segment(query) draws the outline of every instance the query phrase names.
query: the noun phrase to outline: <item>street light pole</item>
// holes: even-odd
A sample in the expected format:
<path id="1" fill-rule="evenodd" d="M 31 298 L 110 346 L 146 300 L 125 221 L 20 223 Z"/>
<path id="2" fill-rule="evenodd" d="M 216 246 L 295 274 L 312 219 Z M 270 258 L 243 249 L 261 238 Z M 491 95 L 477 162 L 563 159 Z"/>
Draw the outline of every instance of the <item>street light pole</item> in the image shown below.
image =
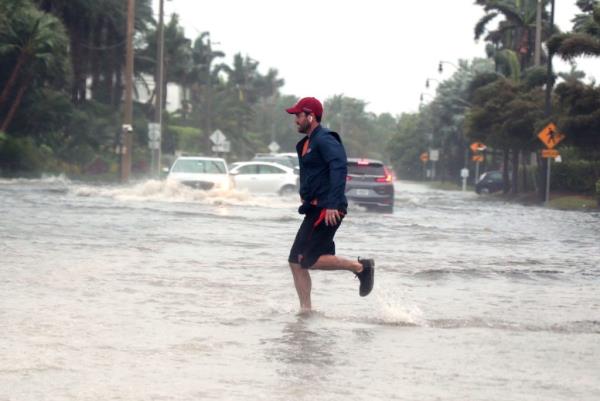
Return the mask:
<path id="1" fill-rule="evenodd" d="M 423 106 L 424 96 L 428 96 L 432 99 L 434 99 L 436 98 L 432 95 L 428 93 L 421 93 L 419 99 L 420 100 L 419 105 L 421 107 Z"/>
<path id="2" fill-rule="evenodd" d="M 444 60 L 440 61 L 438 67 L 438 71 L 440 74 L 443 73 L 443 64 L 448 64 L 452 66 L 458 70 L 460 69 L 460 67 L 453 63 L 446 61 L 442 61 Z"/>
<path id="3" fill-rule="evenodd" d="M 425 87 L 428 88 L 430 87 L 430 81 L 434 81 L 435 82 L 439 85 L 440 81 L 436 79 L 432 78 L 427 78 L 426 81 Z"/>
<path id="4" fill-rule="evenodd" d="M 133 99 L 132 99 L 134 60 L 133 45 L 134 27 L 135 7 L 135 0 L 128 0 L 126 40 L 126 56 L 125 81 L 125 90 L 124 109 L 122 131 L 121 162 L 121 182 L 128 182 L 131 170 L 132 160 L 133 130 L 132 126 L 133 116 Z"/>
<path id="5" fill-rule="evenodd" d="M 155 121 L 159 128 L 158 143 L 151 151 L 152 153 L 152 173 L 158 177 L 160 174 L 161 162 L 160 164 L 161 152 L 162 133 L 163 97 L 164 73 L 164 0 L 159 0 L 159 18 L 157 32 L 157 61 L 156 78 Z"/>

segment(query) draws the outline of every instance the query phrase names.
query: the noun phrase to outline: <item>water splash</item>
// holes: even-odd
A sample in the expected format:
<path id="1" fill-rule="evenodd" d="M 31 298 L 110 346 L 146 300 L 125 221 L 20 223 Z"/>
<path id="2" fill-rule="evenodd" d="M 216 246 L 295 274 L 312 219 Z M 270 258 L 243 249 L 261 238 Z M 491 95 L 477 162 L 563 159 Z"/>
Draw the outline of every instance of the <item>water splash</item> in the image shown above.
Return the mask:
<path id="1" fill-rule="evenodd" d="M 423 326 L 425 322 L 421 309 L 416 305 L 406 301 L 403 296 L 394 294 L 388 291 L 380 290 L 376 294 L 377 309 L 375 319 L 385 324 L 394 325 Z"/>
<path id="2" fill-rule="evenodd" d="M 44 174 L 39 178 L 14 178 L 10 179 L 4 178 L 0 178 L 0 184 L 8 185 L 29 184 L 39 184 L 62 185 L 67 186 L 72 184 L 72 181 L 63 174 L 58 175 Z"/>
<path id="3" fill-rule="evenodd" d="M 86 185 L 76 186 L 71 190 L 74 195 L 84 197 L 106 197 L 121 201 L 143 201 L 204 203 L 214 205 L 228 205 L 261 206 L 267 204 L 271 207 L 280 208 L 289 208 L 291 199 L 287 197 L 271 196 L 266 195 L 258 196 L 244 190 L 228 189 L 230 190 L 218 189 L 204 190 L 192 188 L 173 180 L 148 180 L 129 186 L 117 186 L 107 187 Z"/>

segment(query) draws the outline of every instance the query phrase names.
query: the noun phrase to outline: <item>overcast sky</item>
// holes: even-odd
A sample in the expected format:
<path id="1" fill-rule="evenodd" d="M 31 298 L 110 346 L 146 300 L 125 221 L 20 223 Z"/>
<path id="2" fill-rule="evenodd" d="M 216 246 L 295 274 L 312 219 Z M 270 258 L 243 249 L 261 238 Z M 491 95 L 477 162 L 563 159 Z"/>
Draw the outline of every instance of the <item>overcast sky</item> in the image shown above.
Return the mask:
<path id="1" fill-rule="evenodd" d="M 178 13 L 189 38 L 194 39 L 202 31 L 209 31 L 215 48 L 226 52 L 228 64 L 235 53 L 240 52 L 260 62 L 259 70 L 264 73 L 270 68 L 276 68 L 286 83 L 281 92 L 301 96 L 315 96 L 323 100 L 335 94 L 342 94 L 368 101 L 368 110 L 378 113 L 389 112 L 395 115 L 418 110 L 419 95 L 424 92 L 434 93 L 434 88 L 427 90 L 424 83 L 428 77 L 441 80 L 450 76 L 454 69 L 449 65 L 441 76 L 437 71 L 438 61 L 445 60 L 456 64 L 458 59 L 485 57 L 483 42 L 475 43 L 472 28 L 484 13 L 482 7 L 474 5 L 474 0 L 362 0 L 304 0 L 300 2 L 285 0 L 171 0 L 165 2 L 165 14 Z M 578 10 L 574 0 L 556 0 L 556 22 L 562 30 L 570 30 L 572 25 L 570 21 Z M 600 60 L 588 59 L 578 61 L 579 68 L 592 76 L 600 70 Z M 569 66 L 564 63 L 556 63 L 557 70 L 568 70 Z"/>

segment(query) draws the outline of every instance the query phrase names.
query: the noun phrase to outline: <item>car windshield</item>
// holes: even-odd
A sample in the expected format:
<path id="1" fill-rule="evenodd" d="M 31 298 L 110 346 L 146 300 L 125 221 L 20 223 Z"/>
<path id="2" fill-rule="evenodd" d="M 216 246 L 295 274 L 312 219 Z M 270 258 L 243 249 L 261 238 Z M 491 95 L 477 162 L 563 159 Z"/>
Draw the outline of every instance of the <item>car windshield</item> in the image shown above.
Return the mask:
<path id="1" fill-rule="evenodd" d="M 212 160 L 184 159 L 181 159 L 176 161 L 172 169 L 172 172 L 189 173 L 221 174 L 226 174 L 226 169 L 224 163 L 220 161 Z"/>
<path id="2" fill-rule="evenodd" d="M 481 179 L 494 180 L 502 180 L 502 173 L 500 172 L 495 171 L 493 172 L 488 172 L 483 174 L 481 178 Z"/>
<path id="3" fill-rule="evenodd" d="M 361 164 L 354 162 L 348 162 L 348 175 L 362 175 L 381 176 L 385 175 L 385 173 L 383 165 L 379 163 L 375 163 Z"/>

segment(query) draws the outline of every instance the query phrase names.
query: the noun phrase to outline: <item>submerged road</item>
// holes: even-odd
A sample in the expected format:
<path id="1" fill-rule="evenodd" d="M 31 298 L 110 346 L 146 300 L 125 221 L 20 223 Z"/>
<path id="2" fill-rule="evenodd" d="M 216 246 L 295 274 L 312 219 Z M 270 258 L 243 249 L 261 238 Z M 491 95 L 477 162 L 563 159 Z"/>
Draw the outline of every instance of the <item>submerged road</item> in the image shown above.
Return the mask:
<path id="1" fill-rule="evenodd" d="M 374 257 L 377 263 L 375 289 L 367 299 L 358 297 L 358 281 L 348 272 L 313 272 L 313 315 L 300 316 L 286 256 L 300 220 L 295 197 L 255 196 L 242 192 L 208 193 L 158 181 L 142 182 L 128 186 L 98 186 L 56 178 L 0 181 L 0 400 L 499 400 L 600 400 L 600 214 L 551 210 L 492 201 L 470 193 L 433 190 L 418 184 L 396 183 L 396 211 L 391 215 L 370 213 L 353 206 L 335 238 L 339 255 Z"/>

